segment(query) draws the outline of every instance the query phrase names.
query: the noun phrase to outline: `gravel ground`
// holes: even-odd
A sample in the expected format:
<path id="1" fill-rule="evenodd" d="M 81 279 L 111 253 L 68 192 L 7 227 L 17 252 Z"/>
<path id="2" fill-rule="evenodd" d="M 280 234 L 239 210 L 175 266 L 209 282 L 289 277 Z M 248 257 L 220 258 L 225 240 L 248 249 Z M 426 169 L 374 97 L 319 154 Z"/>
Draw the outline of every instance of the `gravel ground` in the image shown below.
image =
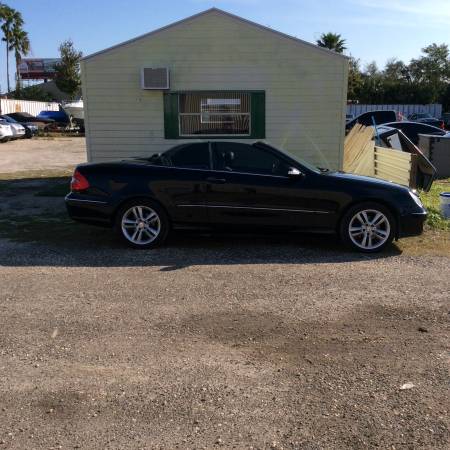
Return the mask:
<path id="1" fill-rule="evenodd" d="M 49 169 L 57 169 L 76 166 L 75 165 L 86 161 L 86 149 L 84 137 L 60 137 L 56 138 L 44 138 L 22 139 L 0 144 L 0 173 L 13 173 L 19 171 Z"/>
<path id="2" fill-rule="evenodd" d="M 49 221 L 45 235 L 37 233 L 31 240 L 0 240 L 0 449 L 100 449 L 249 448 L 260 449 L 449 448 L 449 386 L 448 365 L 450 302 L 449 256 L 406 256 L 395 247 L 383 255 L 369 256 L 347 252 L 332 237 L 172 235 L 167 247 L 152 251 L 134 251 L 123 247 L 107 231 L 80 226 L 69 240 L 51 239 L 53 225 Z M 36 214 L 36 207 L 58 211 L 62 200 L 25 195 L 26 186 L 35 190 L 34 180 L 14 184 L 18 202 Z M 8 216 L 8 189 L 4 190 L 0 219 Z"/>

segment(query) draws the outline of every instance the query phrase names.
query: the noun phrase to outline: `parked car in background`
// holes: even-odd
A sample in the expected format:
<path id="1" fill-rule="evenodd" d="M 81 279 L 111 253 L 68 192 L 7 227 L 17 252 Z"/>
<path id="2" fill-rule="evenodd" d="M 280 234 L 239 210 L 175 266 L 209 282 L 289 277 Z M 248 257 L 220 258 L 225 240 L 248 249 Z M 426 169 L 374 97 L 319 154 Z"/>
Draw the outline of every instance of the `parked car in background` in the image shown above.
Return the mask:
<path id="1" fill-rule="evenodd" d="M 25 128 L 19 123 L 9 123 L 13 133 L 13 139 L 19 139 L 25 137 Z"/>
<path id="2" fill-rule="evenodd" d="M 441 119 L 444 123 L 445 128 L 448 130 L 450 130 L 450 113 L 443 113 Z"/>
<path id="3" fill-rule="evenodd" d="M 398 122 L 395 122 L 383 124 L 386 126 L 392 128 L 400 129 L 416 146 L 419 141 L 418 134 L 427 134 L 443 136 L 447 134 L 445 130 L 425 123 L 408 121 L 402 121 Z"/>
<path id="4" fill-rule="evenodd" d="M 39 119 L 49 119 L 54 121 L 55 126 L 66 126 L 69 122 L 69 118 L 67 114 L 62 110 L 58 111 L 54 111 L 42 110 L 36 117 Z"/>
<path id="5" fill-rule="evenodd" d="M 54 120 L 42 117 L 42 119 L 25 112 L 16 112 L 14 113 L 8 113 L 7 115 L 15 120 L 20 123 L 33 123 L 40 128 L 44 129 L 53 124 L 54 124 Z"/>
<path id="6" fill-rule="evenodd" d="M 356 124 L 360 124 L 366 126 L 380 125 L 389 122 L 395 122 L 401 120 L 401 116 L 396 111 L 392 110 L 376 110 L 374 111 L 369 111 L 361 114 L 347 123 L 346 126 L 347 131 L 351 129 Z"/>
<path id="7" fill-rule="evenodd" d="M 431 114 L 427 113 L 423 112 L 425 113 L 413 113 L 407 116 L 407 119 L 410 121 L 416 121 L 420 119 L 433 118 L 433 117 Z"/>
<path id="8" fill-rule="evenodd" d="M 0 142 L 6 142 L 12 138 L 13 134 L 13 132 L 9 123 L 5 120 L 0 118 Z"/>
<path id="9" fill-rule="evenodd" d="M 163 243 L 172 227 L 217 227 L 255 230 L 270 228 L 282 233 L 289 230 L 339 234 L 344 242 L 358 251 L 373 253 L 384 248 L 395 238 L 421 234 L 426 213 L 417 194 L 407 187 L 378 179 L 320 169 L 265 143 L 244 144 L 230 141 L 206 142 L 202 141 L 179 145 L 155 156 L 113 162 L 84 164 L 77 166 L 71 181 L 71 193 L 65 198 L 69 214 L 75 220 L 114 228 L 126 243 L 135 248 L 153 248 Z"/>
<path id="10" fill-rule="evenodd" d="M 25 137 L 27 138 L 31 138 L 38 133 L 38 127 L 35 123 L 31 122 L 24 122 L 20 123 L 8 115 L 6 115 L 0 116 L 9 123 L 12 124 L 19 124 L 23 126 L 25 130 Z"/>
<path id="11" fill-rule="evenodd" d="M 438 119 L 432 116 L 428 113 L 415 113 L 408 116 L 408 120 L 426 124 L 433 126 L 438 128 L 445 129 L 445 125 L 443 120 L 442 119 Z"/>

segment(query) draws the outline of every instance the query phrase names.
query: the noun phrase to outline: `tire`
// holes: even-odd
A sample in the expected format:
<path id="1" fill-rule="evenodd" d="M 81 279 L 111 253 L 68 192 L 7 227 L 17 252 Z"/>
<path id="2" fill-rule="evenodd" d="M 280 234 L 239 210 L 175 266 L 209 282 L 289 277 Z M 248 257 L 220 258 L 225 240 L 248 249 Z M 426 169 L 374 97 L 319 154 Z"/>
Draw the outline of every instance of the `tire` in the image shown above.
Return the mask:
<path id="1" fill-rule="evenodd" d="M 115 230 L 126 244 L 137 249 L 149 249 L 161 246 L 165 241 L 168 235 L 170 228 L 170 221 L 166 212 L 158 203 L 148 199 L 136 199 L 128 202 L 121 206 L 117 213 L 115 223 Z"/>
<path id="2" fill-rule="evenodd" d="M 385 206 L 375 202 L 366 202 L 356 205 L 346 212 L 341 220 L 340 233 L 341 238 L 344 243 L 351 248 L 360 252 L 369 253 L 373 253 L 381 251 L 391 243 L 395 235 L 396 223 L 394 216 Z"/>

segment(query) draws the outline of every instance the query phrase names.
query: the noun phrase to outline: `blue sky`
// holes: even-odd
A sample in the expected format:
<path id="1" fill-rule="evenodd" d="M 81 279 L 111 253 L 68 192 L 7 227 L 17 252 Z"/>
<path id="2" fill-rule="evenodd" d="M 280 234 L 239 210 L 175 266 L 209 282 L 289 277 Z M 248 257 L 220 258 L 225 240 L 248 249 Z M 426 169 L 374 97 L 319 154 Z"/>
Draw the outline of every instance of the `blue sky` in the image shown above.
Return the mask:
<path id="1" fill-rule="evenodd" d="M 33 57 L 57 57 L 59 43 L 70 37 L 77 48 L 88 54 L 105 48 L 214 6 L 313 43 L 322 32 L 333 31 L 341 34 L 347 40 L 348 52 L 366 63 L 374 60 L 381 66 L 392 56 L 408 61 L 419 54 L 421 48 L 433 42 L 450 44 L 450 0 L 226 0 L 221 1 L 199 0 L 79 0 L 69 1 L 47 0 L 1 0 L 10 6 L 22 12 L 31 40 Z M 5 51 L 3 42 L 0 51 L 0 81 L 2 93 L 6 85 Z M 12 54 L 10 63 L 14 65 Z"/>

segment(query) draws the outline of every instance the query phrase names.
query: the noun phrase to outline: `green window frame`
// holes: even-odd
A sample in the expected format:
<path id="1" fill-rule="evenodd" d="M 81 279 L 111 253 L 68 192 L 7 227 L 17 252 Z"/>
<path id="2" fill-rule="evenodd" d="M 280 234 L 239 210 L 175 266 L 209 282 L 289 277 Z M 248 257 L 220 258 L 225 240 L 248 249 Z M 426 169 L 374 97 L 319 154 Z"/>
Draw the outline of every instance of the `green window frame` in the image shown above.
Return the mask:
<path id="1" fill-rule="evenodd" d="M 265 91 L 223 91 L 225 90 L 217 91 L 210 90 L 206 91 L 183 91 L 164 93 L 164 130 L 166 139 L 200 139 L 204 138 L 209 140 L 218 139 L 265 139 Z M 185 94 L 201 94 L 199 95 L 210 94 L 216 96 L 222 94 L 236 93 L 241 94 L 248 94 L 250 98 L 249 125 L 249 133 L 245 134 L 200 134 L 196 135 L 190 134 L 184 135 L 180 133 L 181 124 L 180 111 L 180 95 Z"/>

